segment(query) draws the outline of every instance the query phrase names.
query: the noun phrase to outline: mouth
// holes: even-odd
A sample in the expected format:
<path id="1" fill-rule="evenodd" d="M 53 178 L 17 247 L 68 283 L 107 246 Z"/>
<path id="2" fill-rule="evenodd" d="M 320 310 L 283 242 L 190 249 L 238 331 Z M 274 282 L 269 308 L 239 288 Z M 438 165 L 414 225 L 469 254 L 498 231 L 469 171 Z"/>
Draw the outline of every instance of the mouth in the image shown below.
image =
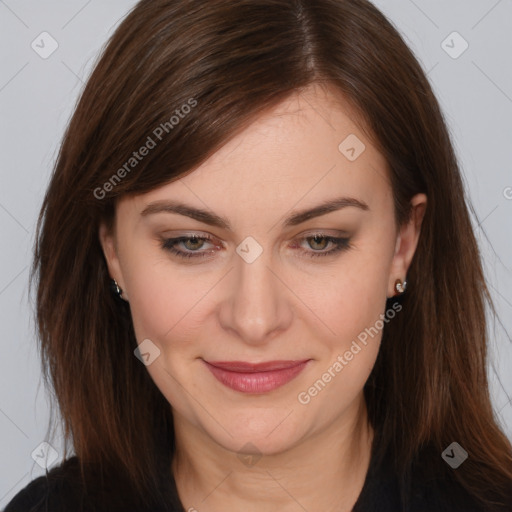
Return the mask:
<path id="1" fill-rule="evenodd" d="M 232 361 L 228 362 L 218 361 L 208 361 L 202 360 L 216 379 L 224 385 L 236 391 L 255 394 L 268 392 L 278 388 L 284 385 L 300 374 L 304 369 L 310 360 L 272 361 L 258 363 L 257 364 L 239 361 Z"/>

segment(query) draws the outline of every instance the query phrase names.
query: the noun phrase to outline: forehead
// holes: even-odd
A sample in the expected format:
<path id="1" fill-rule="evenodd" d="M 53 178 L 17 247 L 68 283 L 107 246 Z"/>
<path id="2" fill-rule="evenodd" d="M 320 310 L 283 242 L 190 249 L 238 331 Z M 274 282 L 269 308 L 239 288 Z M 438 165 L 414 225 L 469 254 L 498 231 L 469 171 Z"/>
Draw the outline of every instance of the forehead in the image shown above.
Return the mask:
<path id="1" fill-rule="evenodd" d="M 294 93 L 278 105 L 261 115 L 245 129 L 230 140 L 194 171 L 179 180 L 137 197 L 137 207 L 140 212 L 149 202 L 175 198 L 187 198 L 198 207 L 223 208 L 229 203 L 231 211 L 238 208 L 276 211 L 284 207 L 291 208 L 296 204 L 305 207 L 341 194 L 358 198 L 378 206 L 390 192 L 386 161 L 368 139 L 349 105 L 338 95 L 320 86 L 312 86 L 303 91 Z"/>

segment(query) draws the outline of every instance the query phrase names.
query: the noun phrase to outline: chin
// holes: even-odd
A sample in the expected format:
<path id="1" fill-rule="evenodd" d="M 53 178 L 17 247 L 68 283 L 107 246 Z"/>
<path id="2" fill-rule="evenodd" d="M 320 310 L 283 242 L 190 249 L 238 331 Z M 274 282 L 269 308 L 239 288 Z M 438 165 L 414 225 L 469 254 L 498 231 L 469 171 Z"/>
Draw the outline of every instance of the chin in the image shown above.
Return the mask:
<path id="1" fill-rule="evenodd" d="M 297 418 L 293 418 L 294 414 L 291 409 L 285 410 L 281 409 L 277 410 L 254 409 L 249 413 L 245 414 L 241 412 L 234 417 L 224 417 L 223 428 L 216 424 L 212 426 L 211 422 L 203 427 L 214 440 L 226 449 L 237 453 L 241 451 L 251 453 L 255 455 L 274 455 L 285 451 L 297 445 L 306 433 L 303 421 L 300 429 L 297 423 Z"/>

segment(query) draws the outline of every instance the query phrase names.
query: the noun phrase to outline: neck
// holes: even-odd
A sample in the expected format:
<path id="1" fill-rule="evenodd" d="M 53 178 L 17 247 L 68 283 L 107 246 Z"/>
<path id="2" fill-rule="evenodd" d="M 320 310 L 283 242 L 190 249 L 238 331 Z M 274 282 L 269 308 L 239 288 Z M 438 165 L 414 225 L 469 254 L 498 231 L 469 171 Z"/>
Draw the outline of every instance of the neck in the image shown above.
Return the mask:
<path id="1" fill-rule="evenodd" d="M 300 443 L 277 454 L 263 455 L 259 460 L 247 458 L 247 465 L 242 464 L 236 453 L 225 449 L 214 441 L 203 431 L 192 425 L 179 415 L 174 413 L 175 432 L 177 449 L 172 462 L 172 470 L 181 501 L 186 511 L 211 512 L 223 510 L 243 510 L 249 512 L 290 512 L 302 509 L 338 512 L 351 510 L 360 494 L 369 466 L 373 431 L 368 423 L 365 401 L 361 396 L 351 411 L 347 411 L 328 427 L 309 436 Z"/>

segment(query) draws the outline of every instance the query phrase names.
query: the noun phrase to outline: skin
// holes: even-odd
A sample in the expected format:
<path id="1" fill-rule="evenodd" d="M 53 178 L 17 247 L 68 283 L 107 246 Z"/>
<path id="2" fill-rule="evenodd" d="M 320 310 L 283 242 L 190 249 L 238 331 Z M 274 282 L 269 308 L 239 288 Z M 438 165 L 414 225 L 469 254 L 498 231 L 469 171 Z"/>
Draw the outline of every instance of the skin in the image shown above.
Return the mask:
<path id="1" fill-rule="evenodd" d="M 185 510 L 202 512 L 226 510 L 254 511 L 351 510 L 361 491 L 368 468 L 373 431 L 368 424 L 363 389 L 379 351 L 381 329 L 306 405 L 298 401 L 298 394 L 308 390 L 367 327 L 374 326 L 386 309 L 386 298 L 395 295 L 395 279 L 404 280 L 416 248 L 427 199 L 423 193 L 413 197 L 411 222 L 399 228 L 394 224 L 394 208 L 386 161 L 358 127 L 348 105 L 330 89 L 312 86 L 265 113 L 188 176 L 144 194 L 119 200 L 113 232 L 101 225 L 100 238 L 111 275 L 123 289 L 123 298 L 129 301 L 138 342 L 148 338 L 161 352 L 146 369 L 173 409 L 177 450 L 171 468 Z M 223 361 L 312 360 L 296 378 L 274 391 L 251 395 L 229 389 L 214 378 L 201 359 Z M 151 203 L 173 199 L 223 216 L 230 222 L 232 232 L 176 213 L 164 212 L 141 216 L 141 212 Z M 367 211 L 351 206 L 310 219 L 293 227 L 283 227 L 283 219 L 295 212 L 312 207 L 339 196 L 353 197 L 369 205 Z M 202 252 L 207 257 L 182 260 L 162 248 L 162 239 L 190 235 L 213 236 L 213 242 L 183 242 L 176 247 L 185 252 Z M 329 236 L 349 236 L 350 247 L 331 256 L 307 257 L 313 252 L 326 252 L 336 246 L 327 240 L 311 238 L 317 230 Z M 349 161 L 337 147 L 350 134 L 355 134 L 367 147 L 355 161 Z M 236 248 L 248 235 L 254 238 L 264 251 L 250 264 L 236 253 Z"/>

